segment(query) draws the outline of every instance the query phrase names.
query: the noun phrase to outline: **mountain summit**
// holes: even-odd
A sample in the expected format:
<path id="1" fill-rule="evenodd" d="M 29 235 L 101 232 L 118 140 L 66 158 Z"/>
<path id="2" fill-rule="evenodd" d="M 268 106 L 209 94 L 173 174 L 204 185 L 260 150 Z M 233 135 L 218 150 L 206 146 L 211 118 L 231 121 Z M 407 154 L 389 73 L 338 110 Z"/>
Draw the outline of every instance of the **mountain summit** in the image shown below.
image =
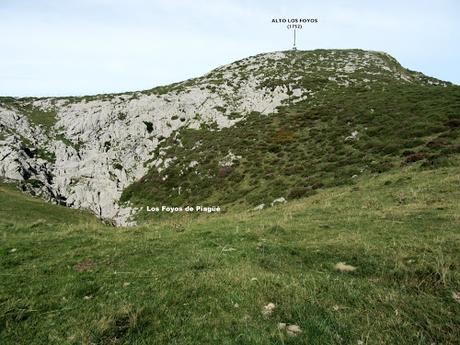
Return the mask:
<path id="1" fill-rule="evenodd" d="M 310 195 L 317 189 L 344 183 L 351 183 L 356 176 L 368 172 L 377 173 L 394 167 L 419 161 L 425 165 L 440 164 L 447 155 L 458 151 L 458 113 L 459 87 L 406 69 L 387 53 L 359 50 L 316 50 L 275 52 L 257 55 L 215 69 L 202 77 L 144 91 L 80 97 L 18 98 L 0 97 L 0 177 L 20 182 L 21 189 L 52 201 L 72 207 L 90 209 L 101 218 L 111 220 L 119 225 L 132 224 L 137 208 L 146 205 L 181 205 L 192 203 L 264 208 L 272 203 Z"/>

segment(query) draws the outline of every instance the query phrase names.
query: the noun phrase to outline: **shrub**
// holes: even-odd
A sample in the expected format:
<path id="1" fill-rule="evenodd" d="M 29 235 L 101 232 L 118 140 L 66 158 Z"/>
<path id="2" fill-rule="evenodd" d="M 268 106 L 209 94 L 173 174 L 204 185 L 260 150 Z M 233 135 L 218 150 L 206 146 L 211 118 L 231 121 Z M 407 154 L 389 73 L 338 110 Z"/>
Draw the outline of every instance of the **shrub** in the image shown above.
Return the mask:
<path id="1" fill-rule="evenodd" d="M 460 126 L 460 119 L 452 119 L 448 121 L 445 123 L 445 127 L 446 126 L 450 128 L 459 128 Z"/>
<path id="2" fill-rule="evenodd" d="M 426 143 L 425 146 L 429 147 L 430 148 L 442 148 L 448 146 L 448 144 L 449 144 L 447 140 L 438 138 L 439 139 L 434 139 Z"/>
<path id="3" fill-rule="evenodd" d="M 233 170 L 234 169 L 230 166 L 222 166 L 220 167 L 219 167 L 217 175 L 219 178 L 223 178 L 229 175 Z"/>
<path id="4" fill-rule="evenodd" d="M 291 189 L 290 190 L 288 194 L 288 199 L 296 199 L 304 197 L 310 196 L 316 193 L 317 192 L 313 190 L 312 187 L 295 187 Z"/>
<path id="5" fill-rule="evenodd" d="M 143 122 L 146 126 L 146 128 L 149 134 L 150 133 L 153 131 L 153 124 L 152 122 L 144 121 Z"/>
<path id="6" fill-rule="evenodd" d="M 425 159 L 427 155 L 425 153 L 419 152 L 417 153 L 410 154 L 406 157 L 405 162 L 407 163 L 411 163 L 419 161 Z"/>
<path id="7" fill-rule="evenodd" d="M 44 185 L 43 182 L 40 181 L 36 179 L 29 179 L 24 182 L 30 185 L 34 188 L 39 188 L 43 186 Z"/>

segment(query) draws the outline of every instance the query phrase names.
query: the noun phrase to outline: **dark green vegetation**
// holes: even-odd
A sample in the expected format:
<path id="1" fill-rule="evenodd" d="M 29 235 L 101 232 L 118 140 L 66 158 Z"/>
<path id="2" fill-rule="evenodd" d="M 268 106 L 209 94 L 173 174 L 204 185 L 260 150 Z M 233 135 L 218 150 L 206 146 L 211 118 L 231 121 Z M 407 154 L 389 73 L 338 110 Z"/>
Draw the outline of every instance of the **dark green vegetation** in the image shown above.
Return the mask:
<path id="1" fill-rule="evenodd" d="M 0 344 L 331 344 L 457 344 L 460 336 L 460 303 L 453 298 L 460 289 L 460 234 L 460 179 L 458 162 L 451 157 L 453 166 L 434 169 L 419 168 L 420 163 L 378 175 L 364 174 L 355 186 L 343 186 L 321 190 L 314 196 L 260 212 L 227 213 L 220 216 L 180 217 L 127 229 L 106 227 L 84 213 L 48 204 L 25 196 L 4 185 L 0 187 Z M 296 337 L 290 337 L 276 327 L 279 322 L 299 325 L 303 332 Z M 340 261 L 356 267 L 354 272 L 339 272 L 333 268 Z M 270 302 L 277 305 L 269 318 L 262 315 L 262 308 Z"/>
<path id="2" fill-rule="evenodd" d="M 280 108 L 277 114 L 266 116 L 255 113 L 250 114 L 235 126 L 218 131 L 205 129 L 185 129 L 163 141 L 156 151 L 156 158 L 174 158 L 173 163 L 159 173 L 153 168 L 148 174 L 125 190 L 121 201 L 129 200 L 140 205 L 180 205 L 202 203 L 221 205 L 250 205 L 267 204 L 279 197 L 293 199 L 314 194 L 317 189 L 353 183 L 355 177 L 365 172 L 379 173 L 420 161 L 423 167 L 429 168 L 449 165 L 449 156 L 460 151 L 460 86 L 425 86 L 394 83 L 371 88 L 339 87 L 317 95 L 313 103 L 309 100 Z M 234 160 L 232 166 L 226 166 L 222 161 L 230 152 L 239 158 Z M 189 167 L 192 161 L 199 162 L 195 166 Z M 351 136 L 356 131 L 356 138 Z"/>

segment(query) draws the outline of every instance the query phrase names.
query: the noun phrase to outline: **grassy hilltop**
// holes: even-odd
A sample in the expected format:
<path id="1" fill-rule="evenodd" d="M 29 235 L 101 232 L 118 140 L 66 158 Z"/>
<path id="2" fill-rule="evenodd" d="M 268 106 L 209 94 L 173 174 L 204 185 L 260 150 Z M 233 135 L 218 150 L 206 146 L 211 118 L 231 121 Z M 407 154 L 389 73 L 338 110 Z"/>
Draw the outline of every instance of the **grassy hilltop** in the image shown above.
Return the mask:
<path id="1" fill-rule="evenodd" d="M 460 336 L 460 271 L 460 217 L 460 178 L 458 161 L 453 160 L 453 166 L 429 170 L 414 166 L 377 175 L 365 174 L 355 185 L 330 188 L 308 198 L 258 212 L 227 213 L 223 215 L 173 218 L 132 228 L 108 228 L 87 214 L 26 197 L 7 185 L 0 186 L 0 266 L 0 344 L 358 344 L 457 344 Z M 298 325 L 302 332 L 293 337 L 277 327 L 279 323 Z M 354 267 L 354 271 L 339 271 L 334 266 L 341 262 Z M 270 315 L 263 316 L 263 307 L 271 303 L 276 306 Z"/>

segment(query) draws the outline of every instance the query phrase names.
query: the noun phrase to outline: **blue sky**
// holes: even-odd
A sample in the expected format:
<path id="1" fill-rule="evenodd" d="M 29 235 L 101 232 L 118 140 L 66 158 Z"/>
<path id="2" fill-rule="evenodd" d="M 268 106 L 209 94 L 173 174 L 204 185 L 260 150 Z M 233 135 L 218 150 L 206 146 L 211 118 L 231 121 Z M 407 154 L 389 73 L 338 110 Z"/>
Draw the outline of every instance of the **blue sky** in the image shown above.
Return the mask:
<path id="1" fill-rule="evenodd" d="M 388 0 L 384 1 L 340 0 L 277 0 L 61 0 L 0 0 L 0 95 L 29 96 L 78 95 L 146 89 L 199 76 L 220 65 L 263 52 L 289 49 L 292 44 L 292 33 L 279 24 L 270 23 L 273 17 L 317 17 L 320 23 L 305 25 L 298 37 L 298 49 L 335 48 L 356 48 L 386 51 L 395 57 L 406 67 L 445 80 L 460 84 L 460 62 L 459 25 L 460 0 Z"/>

